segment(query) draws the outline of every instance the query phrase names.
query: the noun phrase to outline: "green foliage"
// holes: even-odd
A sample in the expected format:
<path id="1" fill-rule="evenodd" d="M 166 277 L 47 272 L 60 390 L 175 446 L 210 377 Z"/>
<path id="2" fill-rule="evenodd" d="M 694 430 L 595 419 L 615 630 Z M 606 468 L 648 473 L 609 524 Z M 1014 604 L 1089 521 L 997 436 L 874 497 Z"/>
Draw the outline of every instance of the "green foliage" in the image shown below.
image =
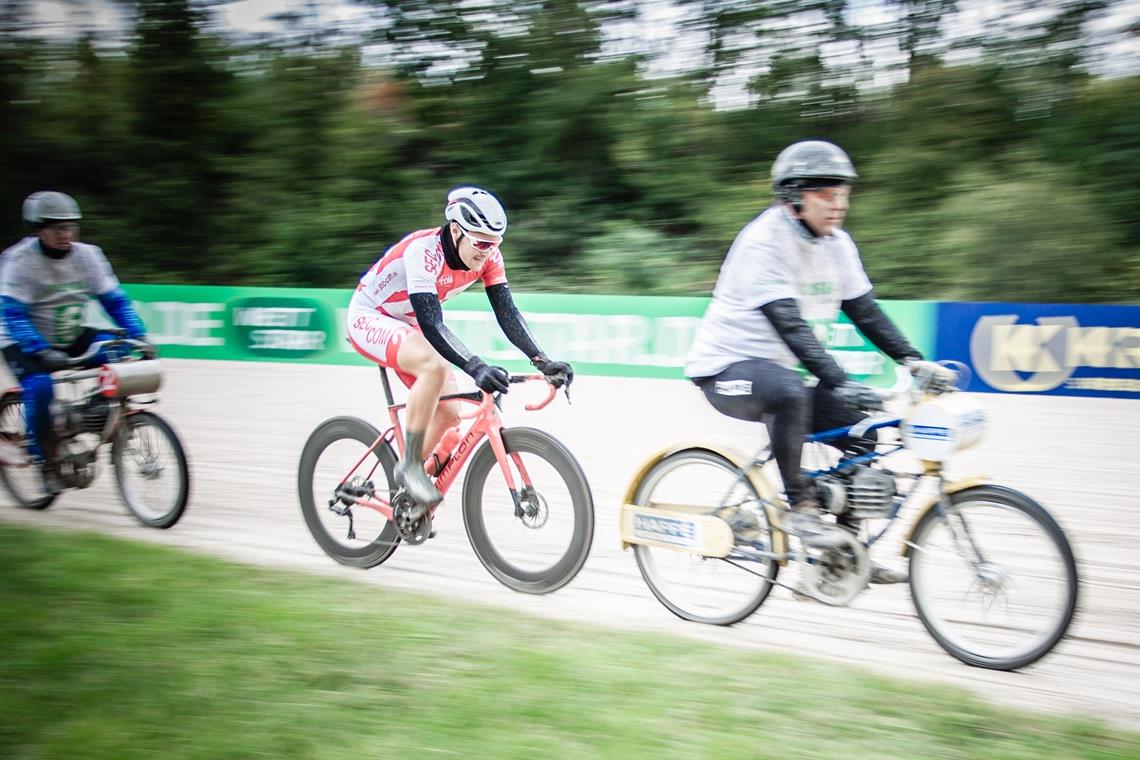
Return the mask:
<path id="1" fill-rule="evenodd" d="M 951 194 L 939 211 L 942 221 L 927 254 L 933 258 L 942 288 L 940 297 L 950 300 L 961 299 L 964 293 L 981 300 L 1002 301 L 1013 290 L 1023 300 L 1041 302 L 1093 302 L 1103 300 L 1118 287 L 1120 278 L 1136 286 L 1135 256 L 1115 240 L 1104 212 L 1092 194 L 1072 194 L 1073 180 L 1067 171 L 1033 161 L 994 172 L 974 168 L 961 173 L 954 182 L 962 191 Z"/>
<path id="2" fill-rule="evenodd" d="M 728 245 L 741 227 L 769 203 L 768 168 L 781 147 L 804 136 L 835 140 L 851 152 L 861 176 L 848 223 L 880 294 L 890 297 L 1135 302 L 1140 291 L 1140 76 L 1093 80 L 1080 63 L 1103 49 L 1100 37 L 1076 45 L 1084 19 L 1114 3 L 1063 0 L 1055 19 L 1025 28 L 1024 39 L 983 39 L 985 56 L 970 64 L 945 65 L 941 19 L 955 7 L 953 0 L 896 1 L 897 21 L 878 27 L 849 27 L 844 2 L 685 2 L 688 28 L 706 32 L 705 59 L 673 78 L 648 78 L 645 53 L 619 53 L 606 45 L 608 23 L 642 24 L 639 4 L 598 0 L 370 1 L 385 8 L 382 25 L 356 42 L 319 34 L 239 43 L 214 31 L 210 4 L 189 0 L 138 0 L 130 38 L 120 48 L 83 34 L 75 41 L 36 40 L 28 2 L 12 0 L 0 6 L 0 114 L 7 136 L 0 194 L 0 236 L 11 241 L 23 233 L 15 209 L 32 189 L 55 188 L 75 194 L 85 211 L 84 238 L 102 244 L 125 281 L 349 287 L 362 269 L 407 232 L 439 224 L 444 192 L 457 184 L 481 184 L 502 196 L 511 217 L 506 262 L 516 289 L 698 294 L 710 290 Z M 889 90 L 856 88 L 874 75 L 865 56 L 837 68 L 826 45 L 889 41 L 903 44 L 907 77 Z M 711 93 L 730 76 L 744 74 L 753 106 L 716 109 Z M 386 68 L 365 43 L 383 38 Z"/>
<path id="3" fill-rule="evenodd" d="M 563 286 L 567 291 L 601 293 L 635 293 L 657 295 L 682 295 L 711 291 L 716 274 L 688 255 L 683 239 L 660 232 L 645 225 L 624 221 L 613 221 L 602 224 L 597 234 L 587 240 L 584 252 L 572 277 Z"/>

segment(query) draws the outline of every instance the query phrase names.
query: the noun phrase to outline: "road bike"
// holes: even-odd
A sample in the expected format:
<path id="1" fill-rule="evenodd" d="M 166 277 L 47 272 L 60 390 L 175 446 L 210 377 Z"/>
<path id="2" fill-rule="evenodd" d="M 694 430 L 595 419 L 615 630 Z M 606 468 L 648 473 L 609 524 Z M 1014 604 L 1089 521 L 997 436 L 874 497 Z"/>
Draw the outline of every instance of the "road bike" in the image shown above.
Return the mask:
<path id="1" fill-rule="evenodd" d="M 842 545 L 824 550 L 807 547 L 782 529 L 786 498 L 776 486 L 767 446 L 751 457 L 712 442 L 683 443 L 665 448 L 643 464 L 628 487 L 621 512 L 622 548 L 632 547 L 641 575 L 658 601 L 685 620 L 729 626 L 754 614 L 777 584 L 778 571 L 794 562 L 800 568 L 799 584 L 787 585 L 797 597 L 835 606 L 847 605 L 867 588 L 871 570 L 868 549 L 884 535 L 908 504 L 918 513 L 902 541 L 901 554 L 908 560 L 910 593 L 922 625 L 945 651 L 968 665 L 1007 671 L 1027 666 L 1050 652 L 1066 633 L 1077 607 L 1078 577 L 1073 551 L 1063 529 L 1044 507 L 1025 494 L 977 476 L 951 482 L 945 475 L 946 458 L 981 441 L 986 425 L 985 412 L 974 399 L 956 392 L 963 373 L 956 384 L 920 377 L 898 397 L 910 408 L 904 416 L 877 412 L 857 425 L 813 434 L 805 440 L 823 466 L 804 474 L 823 506 L 844 529 Z M 856 440 L 871 431 L 895 431 L 898 436 L 871 449 L 850 447 L 838 458 L 826 452 L 823 443 Z M 906 450 L 921 466 L 891 470 L 884 459 Z"/>
<path id="2" fill-rule="evenodd" d="M 462 512 L 467 536 L 477 557 L 494 578 L 515 591 L 537 594 L 551 592 L 571 581 L 583 566 L 591 547 L 594 528 L 593 496 L 581 467 L 570 451 L 552 435 L 532 427 L 504 428 L 500 414 L 501 395 L 477 391 L 442 395 L 440 401 L 458 401 L 474 409 L 460 413 L 461 424 L 444 433 L 444 443 L 428 459 L 428 470 L 438 491 L 445 496 L 462 468 L 470 459 L 462 489 Z M 400 413 L 406 405 L 395 403 L 385 368 L 379 369 L 391 425 L 382 432 L 363 419 L 342 416 L 326 420 L 315 429 L 304 446 L 298 473 L 298 488 L 303 517 L 317 544 L 339 564 L 372 569 L 387 560 L 401 543 L 419 545 L 431 537 L 435 506 L 425 512 L 417 507 L 394 479 L 397 457 L 405 455 Z M 524 407 L 534 412 L 553 401 L 558 389 L 548 383 L 546 399 Z M 510 376 L 511 384 L 546 380 L 541 374 Z"/>
<path id="3" fill-rule="evenodd" d="M 146 407 L 156 404 L 163 371 L 151 345 L 124 337 L 125 330 L 103 330 L 112 337 L 94 342 L 85 353 L 70 360 L 70 368 L 52 374 L 55 397 L 51 413 L 55 453 L 49 463 L 56 475 L 55 487 L 47 487 L 41 465 L 28 458 L 24 399 L 21 387 L 10 388 L 0 396 L 0 481 L 20 507 L 38 510 L 49 508 L 63 491 L 88 488 L 96 478 L 99 450 L 110 443 L 110 458 L 120 498 L 134 517 L 145 526 L 169 529 L 181 519 L 188 505 L 190 490 L 189 467 L 184 447 L 170 423 Z M 92 361 L 102 362 L 100 367 L 89 367 Z"/>

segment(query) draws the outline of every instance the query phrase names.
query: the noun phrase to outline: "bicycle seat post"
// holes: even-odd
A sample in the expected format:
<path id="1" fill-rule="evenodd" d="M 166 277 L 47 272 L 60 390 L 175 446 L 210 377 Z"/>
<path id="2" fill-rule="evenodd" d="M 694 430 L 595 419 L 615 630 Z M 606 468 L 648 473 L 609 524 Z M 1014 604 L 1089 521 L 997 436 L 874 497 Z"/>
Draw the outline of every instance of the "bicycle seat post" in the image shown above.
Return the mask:
<path id="1" fill-rule="evenodd" d="M 388 407 L 394 406 L 394 399 L 385 366 L 378 366 L 387 403 Z"/>

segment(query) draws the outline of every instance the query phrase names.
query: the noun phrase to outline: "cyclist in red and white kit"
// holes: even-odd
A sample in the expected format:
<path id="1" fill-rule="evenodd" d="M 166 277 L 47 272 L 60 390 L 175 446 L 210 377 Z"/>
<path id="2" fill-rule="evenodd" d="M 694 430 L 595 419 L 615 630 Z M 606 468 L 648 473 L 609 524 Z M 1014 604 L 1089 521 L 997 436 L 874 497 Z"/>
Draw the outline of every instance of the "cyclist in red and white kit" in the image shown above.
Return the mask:
<path id="1" fill-rule="evenodd" d="M 507 392 L 509 375 L 503 367 L 491 366 L 470 351 L 443 323 L 441 303 L 481 280 L 499 324 L 506 336 L 556 388 L 573 381 L 573 370 L 569 363 L 550 360 L 540 349 L 512 299 L 499 247 L 508 224 L 505 211 L 495 195 L 476 187 L 458 187 L 447 194 L 444 226 L 412 232 L 386 251 L 361 277 L 348 310 L 348 336 L 355 349 L 370 360 L 394 370 L 410 391 L 407 399 L 405 455 L 396 470 L 396 480 L 423 509 L 439 502 L 441 497 L 422 466 L 425 452 L 431 452 L 445 430 L 459 423 L 457 402 L 438 402 L 439 396 L 458 391 L 451 364 L 464 370 L 484 392 Z"/>

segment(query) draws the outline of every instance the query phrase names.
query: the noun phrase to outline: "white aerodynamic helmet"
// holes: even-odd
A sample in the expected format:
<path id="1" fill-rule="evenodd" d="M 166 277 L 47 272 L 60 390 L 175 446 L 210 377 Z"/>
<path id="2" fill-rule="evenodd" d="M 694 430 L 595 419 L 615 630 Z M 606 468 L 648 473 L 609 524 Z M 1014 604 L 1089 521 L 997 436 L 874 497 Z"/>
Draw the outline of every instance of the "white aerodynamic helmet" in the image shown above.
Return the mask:
<path id="1" fill-rule="evenodd" d="M 71 196 L 60 192 L 50 191 L 39 191 L 28 196 L 23 203 L 23 217 L 25 222 L 34 227 L 39 227 L 54 221 L 77 221 L 82 218 L 78 204 Z"/>
<path id="2" fill-rule="evenodd" d="M 476 187 L 466 186 L 453 189 L 448 193 L 445 214 L 447 220 L 456 222 L 465 231 L 499 237 L 504 236 L 507 226 L 507 215 L 502 205 L 496 197 L 485 190 Z"/>

